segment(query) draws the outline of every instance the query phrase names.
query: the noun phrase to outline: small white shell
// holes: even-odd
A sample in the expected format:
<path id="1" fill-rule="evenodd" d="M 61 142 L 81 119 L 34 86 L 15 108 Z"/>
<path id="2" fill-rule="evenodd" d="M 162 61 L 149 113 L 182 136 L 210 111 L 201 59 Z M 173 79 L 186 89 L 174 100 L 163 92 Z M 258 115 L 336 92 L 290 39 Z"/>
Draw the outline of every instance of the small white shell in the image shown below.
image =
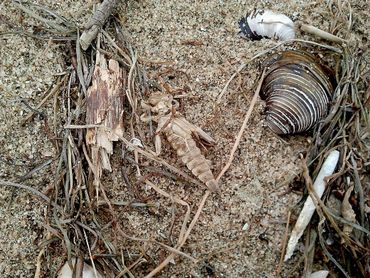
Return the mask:
<path id="1" fill-rule="evenodd" d="M 103 276 L 98 272 L 95 273 L 94 268 L 89 265 L 85 263 L 84 262 L 82 274 L 82 278 L 103 278 Z M 57 278 L 72 278 L 72 271 L 67 261 L 59 272 Z M 73 266 L 77 265 L 76 264 L 76 258 L 71 258 Z"/>
<path id="2" fill-rule="evenodd" d="M 240 34 L 245 37 L 251 40 L 259 40 L 263 38 L 275 38 L 279 40 L 287 40 L 295 38 L 295 30 L 293 21 L 288 17 L 286 15 L 282 14 L 275 13 L 269 10 L 254 10 L 246 17 L 242 18 L 239 22 L 239 26 L 241 30 Z"/>
<path id="3" fill-rule="evenodd" d="M 330 271 L 324 270 L 320 270 L 322 271 L 317 271 L 311 274 L 310 277 L 311 278 L 326 278 L 328 276 L 329 272 Z"/>

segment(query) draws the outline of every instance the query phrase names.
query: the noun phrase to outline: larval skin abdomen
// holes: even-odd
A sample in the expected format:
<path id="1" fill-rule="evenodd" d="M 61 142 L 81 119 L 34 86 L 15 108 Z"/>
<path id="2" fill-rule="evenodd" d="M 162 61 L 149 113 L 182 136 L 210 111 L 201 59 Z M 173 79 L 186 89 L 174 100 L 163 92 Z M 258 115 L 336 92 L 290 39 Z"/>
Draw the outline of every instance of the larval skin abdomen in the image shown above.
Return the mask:
<path id="1" fill-rule="evenodd" d="M 201 152 L 193 138 L 191 131 L 181 127 L 175 123 L 171 123 L 165 128 L 164 132 L 169 142 L 174 150 L 176 150 L 178 156 L 191 172 L 201 181 L 206 184 L 208 188 L 212 191 L 218 191 L 218 185 L 210 168 L 209 163 Z"/>

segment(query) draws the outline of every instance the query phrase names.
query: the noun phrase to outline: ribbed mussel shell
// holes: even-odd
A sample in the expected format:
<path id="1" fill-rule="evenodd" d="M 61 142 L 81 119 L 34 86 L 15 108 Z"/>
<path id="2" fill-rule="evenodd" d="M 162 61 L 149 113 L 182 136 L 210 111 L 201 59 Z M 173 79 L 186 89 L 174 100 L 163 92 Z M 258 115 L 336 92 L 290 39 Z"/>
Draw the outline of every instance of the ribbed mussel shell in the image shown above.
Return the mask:
<path id="1" fill-rule="evenodd" d="M 329 103 L 333 90 L 333 86 L 329 77 L 329 70 L 325 67 L 321 66 L 319 61 L 309 54 L 301 51 L 286 51 L 274 58 L 268 67 L 266 73 L 261 89 L 260 97 L 266 101 L 266 120 L 269 127 L 277 134 L 291 134 L 306 131 L 312 127 L 321 119 L 327 115 Z"/>

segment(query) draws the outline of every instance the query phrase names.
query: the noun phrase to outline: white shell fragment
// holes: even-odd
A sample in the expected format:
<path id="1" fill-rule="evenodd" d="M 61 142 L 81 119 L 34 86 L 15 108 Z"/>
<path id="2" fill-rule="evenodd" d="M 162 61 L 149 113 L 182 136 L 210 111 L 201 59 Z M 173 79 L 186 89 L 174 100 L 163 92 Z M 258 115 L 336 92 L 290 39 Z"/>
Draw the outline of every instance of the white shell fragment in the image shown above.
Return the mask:
<path id="1" fill-rule="evenodd" d="M 247 231 L 249 228 L 249 224 L 247 223 L 245 223 L 242 228 L 242 231 Z"/>
<path id="2" fill-rule="evenodd" d="M 295 27 L 293 22 L 290 18 L 283 14 L 279 14 L 269 10 L 254 10 L 247 16 L 240 19 L 239 24 L 240 30 L 241 28 L 240 34 L 244 37 L 251 40 L 259 40 L 263 38 L 273 38 L 284 41 L 284 40 L 295 39 Z"/>
<path id="3" fill-rule="evenodd" d="M 134 149 L 135 146 L 136 147 L 143 148 L 144 148 L 143 144 L 142 144 L 141 140 L 135 137 L 131 139 L 130 142 L 131 143 L 134 147 L 130 147 L 128 145 L 127 148 L 129 151 L 133 151 Z"/>
<path id="4" fill-rule="evenodd" d="M 311 219 L 315 211 L 315 205 L 310 195 L 308 197 L 300 214 L 294 227 L 292 232 L 287 246 L 286 253 L 284 260 L 285 261 L 290 259 L 300 238 Z M 333 150 L 328 156 L 324 162 L 313 185 L 313 189 L 320 199 L 323 194 L 326 186 L 325 178 L 333 174 L 339 159 L 339 153 L 337 150 Z"/>
<path id="5" fill-rule="evenodd" d="M 102 276 L 98 271 L 94 270 L 94 268 L 89 265 L 85 263 L 83 265 L 82 278 L 103 278 L 103 274 Z M 74 277 L 71 275 L 73 274 L 72 270 L 69 265 L 67 260 L 67 262 L 64 265 L 59 272 L 57 277 L 60 278 L 70 278 Z M 76 258 L 72 258 L 72 263 L 74 267 L 76 264 Z M 77 267 L 80 265 L 78 262 Z M 80 262 L 79 258 L 78 261 L 79 262 Z M 78 272 L 79 272 L 78 268 L 77 271 Z"/>
<path id="6" fill-rule="evenodd" d="M 330 271 L 324 270 L 319 270 L 321 271 L 317 271 L 313 273 L 308 277 L 312 278 L 326 278 L 328 276 L 329 272 Z"/>

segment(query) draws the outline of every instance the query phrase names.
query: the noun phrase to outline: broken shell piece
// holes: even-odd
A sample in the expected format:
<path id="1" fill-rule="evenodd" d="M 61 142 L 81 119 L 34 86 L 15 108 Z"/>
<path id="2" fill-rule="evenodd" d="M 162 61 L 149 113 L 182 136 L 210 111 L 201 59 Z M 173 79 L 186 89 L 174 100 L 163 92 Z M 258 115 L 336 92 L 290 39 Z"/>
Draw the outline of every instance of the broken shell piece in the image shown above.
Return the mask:
<path id="1" fill-rule="evenodd" d="M 245 231 L 249 229 L 249 224 L 247 223 L 245 223 L 242 228 L 243 231 Z"/>
<path id="2" fill-rule="evenodd" d="M 329 272 L 330 271 L 324 270 L 320 270 L 322 271 L 317 271 L 313 273 L 308 277 L 312 278 L 326 278 L 328 276 Z"/>
<path id="3" fill-rule="evenodd" d="M 289 260 L 293 254 L 296 246 L 304 231 L 311 219 L 315 211 L 315 204 L 310 195 L 308 197 L 301 212 L 293 229 L 287 246 L 286 253 L 284 260 L 285 261 Z M 313 189 L 316 193 L 320 199 L 325 190 L 326 184 L 325 178 L 326 178 L 333 174 L 339 159 L 339 155 L 340 153 L 336 150 L 332 150 L 329 154 L 322 166 L 319 172 L 313 185 Z"/>
<path id="4" fill-rule="evenodd" d="M 83 263 L 82 278 L 103 278 L 103 276 L 99 272 L 89 265 L 85 263 Z M 73 276 L 73 272 L 69 265 L 67 261 L 64 265 L 59 272 L 57 277 L 60 278 L 72 278 Z M 81 261 L 79 258 L 77 261 L 77 266 L 76 263 L 76 258 L 72 258 L 72 263 L 73 267 L 77 267 L 76 272 L 76 273 L 80 273 Z"/>
<path id="5" fill-rule="evenodd" d="M 144 147 L 140 139 L 139 139 L 135 137 L 131 139 L 130 142 L 134 147 L 136 147 L 143 148 Z M 129 147 L 128 145 L 127 149 L 130 151 L 133 151 L 134 149 L 133 147 Z"/>
<path id="6" fill-rule="evenodd" d="M 293 21 L 290 18 L 283 14 L 279 14 L 269 10 L 254 10 L 247 16 L 240 19 L 239 24 L 240 30 L 241 28 L 240 34 L 244 37 L 251 40 L 260 40 L 263 38 L 275 38 L 282 41 L 296 38 L 295 37 L 295 29 Z"/>

